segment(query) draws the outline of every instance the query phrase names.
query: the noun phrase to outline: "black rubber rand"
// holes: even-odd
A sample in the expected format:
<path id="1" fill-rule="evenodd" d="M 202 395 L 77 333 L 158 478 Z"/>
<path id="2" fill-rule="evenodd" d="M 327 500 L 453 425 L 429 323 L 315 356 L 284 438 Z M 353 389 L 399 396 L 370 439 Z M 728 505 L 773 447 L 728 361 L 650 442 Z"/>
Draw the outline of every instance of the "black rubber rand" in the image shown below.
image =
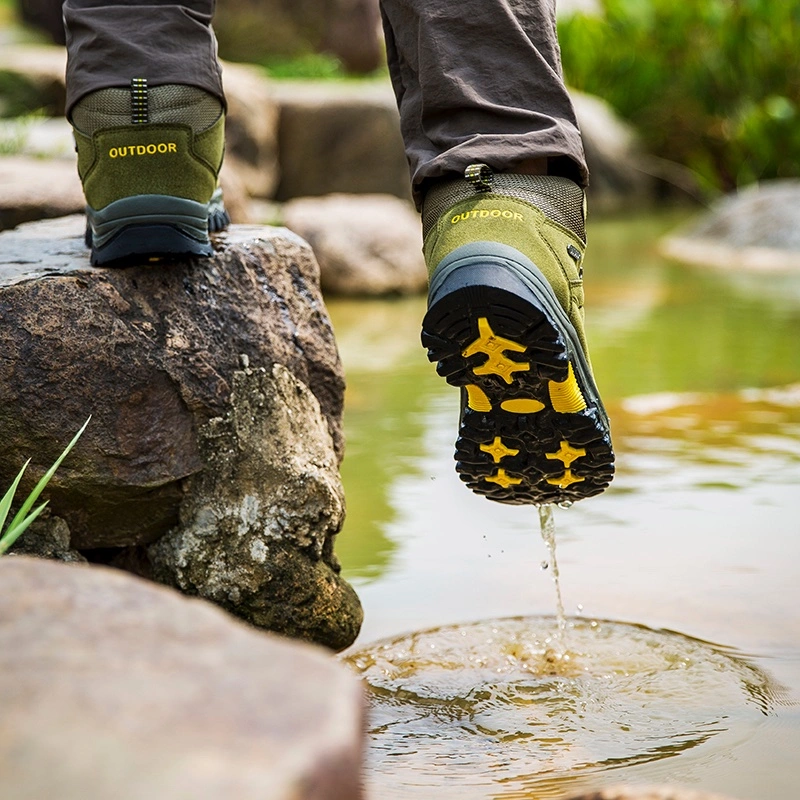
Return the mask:
<path id="1" fill-rule="evenodd" d="M 602 493 L 614 475 L 614 458 L 607 418 L 584 360 L 578 353 L 569 333 L 534 292 L 525 292 L 526 296 L 484 283 L 465 285 L 463 279 L 454 291 L 440 291 L 423 320 L 422 342 L 438 371 L 451 385 L 462 387 L 462 410 L 455 455 L 457 473 L 473 491 L 495 501 L 511 504 L 538 504 L 571 502 Z"/>
<path id="2" fill-rule="evenodd" d="M 213 254 L 213 248 L 208 240 L 204 242 L 187 235 L 172 225 L 164 224 L 134 225 L 123 227 L 105 245 L 98 247 L 94 244 L 91 226 L 87 224 L 85 235 L 86 246 L 91 248 L 90 262 L 95 266 L 117 262 L 121 263 L 141 261 L 141 257 L 151 256 L 156 257 L 179 257 L 188 255 L 209 256 Z"/>

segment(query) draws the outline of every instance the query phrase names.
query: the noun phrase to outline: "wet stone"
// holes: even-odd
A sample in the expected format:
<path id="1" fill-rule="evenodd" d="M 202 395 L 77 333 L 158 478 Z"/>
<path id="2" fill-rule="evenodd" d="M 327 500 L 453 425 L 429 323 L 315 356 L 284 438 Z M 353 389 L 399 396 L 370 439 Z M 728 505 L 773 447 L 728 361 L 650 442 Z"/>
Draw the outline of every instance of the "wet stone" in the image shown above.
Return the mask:
<path id="1" fill-rule="evenodd" d="M 422 240 L 419 216 L 411 204 L 391 195 L 355 195 L 334 194 L 324 197 L 311 197 L 292 200 L 283 206 L 283 222 L 310 243 L 320 264 L 322 291 L 332 294 L 371 296 L 420 293 L 427 288 L 428 275 L 422 252 Z"/>
<path id="2" fill-rule="evenodd" d="M 32 459 L 19 493 L 28 492 L 91 413 L 91 424 L 48 486 L 51 513 L 67 526 L 70 538 L 55 549 L 121 565 L 217 602 L 256 625 L 341 648 L 356 638 L 362 616 L 357 596 L 341 578 L 332 543 L 345 515 L 338 466 L 342 451 L 343 374 L 330 323 L 320 292 L 318 267 L 308 244 L 284 229 L 236 226 L 217 240 L 213 258 L 105 268 L 91 268 L 82 239 L 83 219 L 75 217 L 26 225 L 0 235 L 0 347 L 6 358 L 0 360 L 0 485 L 9 485 L 26 458 Z"/>

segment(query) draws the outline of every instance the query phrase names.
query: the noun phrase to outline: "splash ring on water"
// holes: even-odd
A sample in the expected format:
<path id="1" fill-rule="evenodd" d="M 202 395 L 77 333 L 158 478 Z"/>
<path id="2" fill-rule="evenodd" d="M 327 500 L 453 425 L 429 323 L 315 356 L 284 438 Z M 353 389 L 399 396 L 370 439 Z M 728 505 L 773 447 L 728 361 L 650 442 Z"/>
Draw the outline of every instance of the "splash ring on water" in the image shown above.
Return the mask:
<path id="1" fill-rule="evenodd" d="M 733 650 L 669 631 L 610 621 L 570 620 L 563 649 L 558 646 L 556 622 L 551 617 L 526 617 L 441 627 L 374 644 L 350 655 L 346 660 L 366 681 L 370 689 L 371 716 L 367 776 L 375 797 L 408 796 L 409 787 L 435 789 L 437 797 L 458 796 L 464 788 L 491 787 L 492 796 L 525 797 L 533 790 L 538 798 L 559 791 L 577 777 L 666 758 L 700 746 L 737 726 L 758 724 L 773 709 L 781 690 L 766 673 Z"/>

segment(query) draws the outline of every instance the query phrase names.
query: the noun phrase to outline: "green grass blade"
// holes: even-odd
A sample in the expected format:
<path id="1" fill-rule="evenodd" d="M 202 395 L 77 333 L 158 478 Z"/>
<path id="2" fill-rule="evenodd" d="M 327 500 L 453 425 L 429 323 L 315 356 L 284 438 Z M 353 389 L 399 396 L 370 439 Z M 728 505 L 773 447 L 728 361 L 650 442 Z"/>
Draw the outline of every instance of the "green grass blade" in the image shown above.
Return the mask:
<path id="1" fill-rule="evenodd" d="M 31 459 L 28 459 L 23 466 L 8 490 L 0 501 L 0 532 L 2 532 L 6 519 L 19 483 Z"/>
<path id="2" fill-rule="evenodd" d="M 51 467 L 40 480 L 25 501 L 11 522 L 8 528 L 13 529 L 23 521 L 42 492 L 49 482 L 56 470 L 76 443 L 86 428 L 91 419 L 91 415 L 86 421 Z"/>
<path id="3" fill-rule="evenodd" d="M 4 554 L 16 541 L 19 537 L 41 513 L 47 505 L 49 501 L 46 501 L 25 517 L 23 521 L 15 526 L 11 525 L 0 541 L 0 555 Z"/>

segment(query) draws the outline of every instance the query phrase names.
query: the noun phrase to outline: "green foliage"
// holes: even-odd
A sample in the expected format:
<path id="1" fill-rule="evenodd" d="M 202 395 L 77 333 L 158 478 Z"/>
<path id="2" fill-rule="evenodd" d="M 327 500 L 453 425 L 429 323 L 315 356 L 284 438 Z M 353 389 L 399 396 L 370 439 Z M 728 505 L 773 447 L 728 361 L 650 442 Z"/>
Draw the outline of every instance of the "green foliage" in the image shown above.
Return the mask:
<path id="1" fill-rule="evenodd" d="M 55 472 L 85 430 L 91 418 L 89 417 L 55 462 L 35 486 L 5 530 L 3 528 L 19 483 L 30 461 L 25 463 L 0 502 L 0 556 L 4 554 L 16 541 L 19 537 L 41 513 L 47 505 L 47 500 L 34 509 L 34 504 L 53 476 Z"/>
<path id="2" fill-rule="evenodd" d="M 290 57 L 272 57 L 261 62 L 270 78 L 279 79 L 329 80 L 355 82 L 374 79 L 378 77 L 384 77 L 388 74 L 386 68 L 380 68 L 372 73 L 356 75 L 348 72 L 338 58 L 332 54 L 312 52 Z"/>
<path id="3" fill-rule="evenodd" d="M 267 60 L 263 63 L 270 77 L 281 79 L 285 78 L 304 79 L 329 79 L 345 77 L 346 73 L 339 59 L 332 55 L 321 53 L 308 53 L 292 57 L 278 57 Z"/>
<path id="4" fill-rule="evenodd" d="M 800 177 L 800 59 L 797 54 L 800 25 L 800 0 L 601 0 L 604 16 L 575 15 L 559 24 L 565 76 L 572 87 L 603 97 L 638 128 L 650 153 L 689 166 L 712 188 L 727 190 L 764 178 Z"/>

